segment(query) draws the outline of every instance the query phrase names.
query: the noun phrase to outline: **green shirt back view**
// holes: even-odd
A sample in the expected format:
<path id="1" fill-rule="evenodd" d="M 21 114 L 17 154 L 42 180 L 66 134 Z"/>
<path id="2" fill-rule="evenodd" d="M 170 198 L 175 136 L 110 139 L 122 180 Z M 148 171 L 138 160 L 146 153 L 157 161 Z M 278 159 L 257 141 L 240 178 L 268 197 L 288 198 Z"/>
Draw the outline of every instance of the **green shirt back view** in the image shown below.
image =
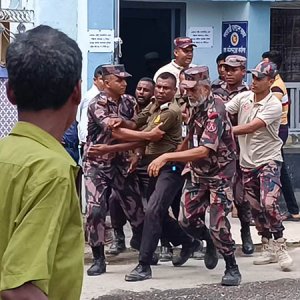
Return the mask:
<path id="1" fill-rule="evenodd" d="M 75 186 L 75 178 L 77 169 L 72 159 L 59 142 L 52 136 L 35 125 L 24 122 L 18 122 L 10 135 L 0 141 L 0 291 L 15 288 L 31 281 L 53 300 L 75 300 L 80 299 L 83 273 L 83 256 L 84 244 L 81 212 Z"/>

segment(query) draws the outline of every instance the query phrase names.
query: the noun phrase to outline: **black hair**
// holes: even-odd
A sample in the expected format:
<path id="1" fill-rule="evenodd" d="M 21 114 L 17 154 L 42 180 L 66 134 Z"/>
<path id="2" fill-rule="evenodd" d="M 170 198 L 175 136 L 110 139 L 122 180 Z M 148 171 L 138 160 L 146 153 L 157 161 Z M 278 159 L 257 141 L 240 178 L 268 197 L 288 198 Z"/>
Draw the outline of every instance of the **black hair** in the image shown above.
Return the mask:
<path id="1" fill-rule="evenodd" d="M 164 72 L 160 74 L 157 78 L 158 79 L 160 78 L 164 80 L 169 79 L 171 79 L 174 83 L 174 87 L 176 87 L 177 81 L 176 77 L 171 73 L 169 72 Z"/>
<path id="2" fill-rule="evenodd" d="M 272 62 L 276 64 L 278 70 L 279 69 L 280 69 L 282 62 L 282 56 L 280 51 L 275 50 L 271 50 L 271 51 L 264 52 L 262 55 L 262 59 L 267 58 Z"/>
<path id="3" fill-rule="evenodd" d="M 9 86 L 13 90 L 18 110 L 23 111 L 39 111 L 45 109 L 60 109 L 66 102 L 81 78 L 82 62 L 82 54 L 76 42 L 63 33 L 48 26 L 41 25 L 33 29 L 18 35 L 8 48 L 7 53 L 6 62 L 8 73 Z"/>
<path id="4" fill-rule="evenodd" d="M 150 82 L 154 87 L 155 85 L 155 83 L 153 79 L 149 77 L 142 77 L 139 81 L 139 82 L 143 81 Z"/>
<path id="5" fill-rule="evenodd" d="M 103 75 L 102 70 L 102 66 L 106 65 L 107 64 L 102 64 L 98 66 L 97 66 L 94 72 L 94 78 L 98 78 L 96 77 L 101 76 Z"/>
<path id="6" fill-rule="evenodd" d="M 216 63 L 218 64 L 221 60 L 225 60 L 230 54 L 231 53 L 222 53 L 218 55 L 216 59 Z"/>

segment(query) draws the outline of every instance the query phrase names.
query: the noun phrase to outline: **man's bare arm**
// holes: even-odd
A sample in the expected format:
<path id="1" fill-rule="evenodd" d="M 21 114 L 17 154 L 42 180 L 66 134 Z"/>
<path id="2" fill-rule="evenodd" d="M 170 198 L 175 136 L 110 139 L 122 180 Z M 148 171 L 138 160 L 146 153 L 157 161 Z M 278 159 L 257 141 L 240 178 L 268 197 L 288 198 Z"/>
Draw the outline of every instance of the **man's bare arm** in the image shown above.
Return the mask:
<path id="1" fill-rule="evenodd" d="M 148 167 L 148 172 L 150 176 L 158 176 L 160 169 L 168 162 L 189 162 L 205 158 L 209 156 L 210 149 L 204 146 L 199 146 L 199 147 L 183 151 L 167 153 L 163 154 L 151 162 L 149 166 Z"/>
<path id="2" fill-rule="evenodd" d="M 144 147 L 146 144 L 146 142 L 131 142 L 127 143 L 124 143 L 112 145 L 100 144 L 91 146 L 88 150 L 87 155 L 89 158 L 96 157 L 107 154 L 108 153 L 113 153 L 126 151 L 135 149 L 140 147 Z"/>
<path id="3" fill-rule="evenodd" d="M 0 297 L 1 295 L 2 300 L 48 300 L 48 297 L 37 287 L 34 284 L 30 283 L 26 283 L 21 286 L 20 287 L 0 292 Z"/>

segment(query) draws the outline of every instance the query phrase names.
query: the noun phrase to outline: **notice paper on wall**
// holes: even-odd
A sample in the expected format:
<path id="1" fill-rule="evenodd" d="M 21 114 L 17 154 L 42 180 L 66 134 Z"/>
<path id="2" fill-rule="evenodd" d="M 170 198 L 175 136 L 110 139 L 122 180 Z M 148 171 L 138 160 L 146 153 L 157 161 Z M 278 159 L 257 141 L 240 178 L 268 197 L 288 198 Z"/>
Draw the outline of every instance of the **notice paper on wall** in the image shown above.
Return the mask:
<path id="1" fill-rule="evenodd" d="M 196 44 L 198 48 L 212 48 L 213 46 L 213 27 L 190 27 L 188 31 L 188 37 L 192 38 L 194 44 L 195 43 Z"/>
<path id="2" fill-rule="evenodd" d="M 95 30 L 93 29 L 88 31 L 88 51 L 91 52 L 113 52 L 114 48 L 114 30 Z"/>

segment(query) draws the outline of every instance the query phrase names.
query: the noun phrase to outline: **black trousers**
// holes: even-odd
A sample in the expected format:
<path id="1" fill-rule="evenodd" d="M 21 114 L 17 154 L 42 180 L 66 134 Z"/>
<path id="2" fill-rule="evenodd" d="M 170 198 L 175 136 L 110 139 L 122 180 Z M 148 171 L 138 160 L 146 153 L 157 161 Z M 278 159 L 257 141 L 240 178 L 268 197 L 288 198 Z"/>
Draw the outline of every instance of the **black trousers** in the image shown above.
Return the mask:
<path id="1" fill-rule="evenodd" d="M 193 239 L 187 235 L 179 225 L 179 223 L 173 218 L 169 216 L 168 209 L 172 204 L 178 193 L 182 188 L 185 179 L 181 175 L 183 165 L 179 164 L 167 164 L 162 168 L 158 177 L 154 178 L 150 178 L 149 183 L 148 191 L 147 193 L 149 197 L 145 215 L 142 239 L 139 258 L 140 263 L 146 264 L 150 264 L 153 254 L 155 251 L 163 230 L 164 232 L 164 236 L 175 246 L 182 244 L 189 244 Z"/>
<path id="2" fill-rule="evenodd" d="M 285 162 L 283 150 L 282 149 L 283 163 L 281 169 L 281 177 L 280 177 L 282 188 L 282 193 L 284 197 L 288 211 L 291 214 L 297 214 L 299 213 L 299 209 L 295 196 L 289 174 Z M 283 141 L 283 145 L 285 144 L 288 136 L 288 125 L 281 125 L 280 128 L 279 132 L 279 136 L 282 140 Z"/>

